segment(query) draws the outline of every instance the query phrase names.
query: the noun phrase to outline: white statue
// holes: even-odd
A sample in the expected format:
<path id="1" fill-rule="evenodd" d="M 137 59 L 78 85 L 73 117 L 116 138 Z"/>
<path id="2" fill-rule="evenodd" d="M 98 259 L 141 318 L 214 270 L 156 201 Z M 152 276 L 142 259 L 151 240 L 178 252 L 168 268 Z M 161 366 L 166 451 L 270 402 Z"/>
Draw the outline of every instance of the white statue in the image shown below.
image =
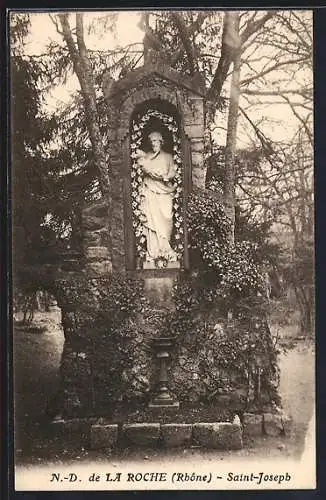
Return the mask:
<path id="1" fill-rule="evenodd" d="M 177 257 L 176 253 L 171 247 L 170 242 L 173 226 L 173 203 L 175 187 L 172 181 L 176 174 L 176 167 L 173 161 L 172 155 L 166 152 L 162 151 L 163 138 L 161 134 L 153 131 L 148 135 L 152 148 L 152 152 L 146 153 L 141 150 L 137 150 L 138 160 L 138 165 L 140 165 L 144 174 L 143 182 L 140 189 L 141 200 L 140 209 L 144 216 L 144 221 L 145 233 L 147 244 L 147 253 L 146 260 L 152 262 L 159 258 L 163 258 L 171 262 L 177 262 Z"/>

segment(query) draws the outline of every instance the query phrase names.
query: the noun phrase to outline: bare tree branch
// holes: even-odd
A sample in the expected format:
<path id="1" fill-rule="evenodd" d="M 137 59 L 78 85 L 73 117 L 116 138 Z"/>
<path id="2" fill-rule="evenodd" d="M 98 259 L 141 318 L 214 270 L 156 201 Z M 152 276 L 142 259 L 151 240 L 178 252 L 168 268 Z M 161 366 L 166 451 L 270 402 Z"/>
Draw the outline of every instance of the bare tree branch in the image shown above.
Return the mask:
<path id="1" fill-rule="evenodd" d="M 259 73 L 258 73 L 251 77 L 249 77 L 241 82 L 241 86 L 247 85 L 253 81 L 256 81 L 257 79 L 262 77 L 282 67 L 297 64 L 305 61 L 308 59 L 305 57 L 301 57 L 297 59 L 292 59 L 284 61 L 279 62 Z"/>
<path id="2" fill-rule="evenodd" d="M 59 24 L 55 16 L 50 14 L 49 13 L 49 17 L 54 25 L 58 34 L 63 35 L 63 33 L 59 28 Z"/>
<path id="3" fill-rule="evenodd" d="M 244 44 L 247 40 L 264 26 L 268 20 L 269 20 L 278 12 L 273 10 L 272 10 L 267 13 L 261 18 L 257 20 L 252 19 L 248 22 L 246 27 L 241 34 L 241 43 Z"/>
<path id="4" fill-rule="evenodd" d="M 279 96 L 280 94 L 280 90 L 256 90 L 244 89 L 240 91 L 243 94 L 258 96 Z M 282 91 L 282 95 L 291 94 L 298 95 L 303 97 L 307 96 L 303 89 L 289 89 L 287 90 Z"/>
<path id="5" fill-rule="evenodd" d="M 199 12 L 196 20 L 187 31 L 187 35 L 189 38 L 197 32 L 199 31 L 202 25 L 207 17 L 207 13 L 205 12 Z M 185 46 L 183 44 L 176 52 L 174 56 L 173 56 L 170 64 L 173 66 L 177 63 L 182 56 L 182 55 L 185 50 Z"/>
<path id="6" fill-rule="evenodd" d="M 197 69 L 197 63 L 194 47 L 192 47 L 188 30 L 182 17 L 178 12 L 172 10 L 171 15 L 173 22 L 177 29 L 183 46 L 188 59 L 188 61 L 190 72 L 193 75 Z"/>
<path id="7" fill-rule="evenodd" d="M 280 98 L 281 97 L 287 102 L 291 109 L 294 115 L 300 122 L 303 126 L 306 133 L 310 141 L 311 145 L 313 145 L 313 136 L 311 131 L 308 125 L 307 126 L 307 121 L 310 117 L 310 115 L 307 116 L 306 119 L 303 119 L 296 110 L 295 108 L 288 97 L 284 94 L 280 94 Z"/>
<path id="8" fill-rule="evenodd" d="M 207 100 L 217 101 L 220 95 L 222 88 L 227 76 L 229 68 L 237 52 L 248 39 L 265 25 L 265 23 L 275 15 L 275 11 L 271 11 L 258 20 L 251 19 L 248 23 L 240 37 L 234 28 L 234 12 L 230 12 L 226 11 L 224 17 L 222 40 L 221 56 L 210 87 L 207 93 Z"/>

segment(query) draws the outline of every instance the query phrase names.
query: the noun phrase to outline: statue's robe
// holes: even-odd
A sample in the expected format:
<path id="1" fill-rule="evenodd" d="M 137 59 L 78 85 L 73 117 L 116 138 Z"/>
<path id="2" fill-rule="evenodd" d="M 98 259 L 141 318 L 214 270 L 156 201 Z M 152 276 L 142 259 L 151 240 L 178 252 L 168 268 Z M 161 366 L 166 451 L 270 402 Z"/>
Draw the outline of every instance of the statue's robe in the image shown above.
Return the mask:
<path id="1" fill-rule="evenodd" d="M 173 226 L 173 202 L 175 189 L 172 180 L 176 173 L 176 168 L 173 161 L 172 155 L 161 150 L 159 153 L 148 153 L 141 156 L 138 161 L 142 167 L 144 172 L 144 179 L 140 190 L 141 200 L 140 209 L 144 216 L 144 220 L 145 234 L 147 242 L 147 260 L 151 261 L 161 257 L 165 258 L 169 261 L 177 261 L 177 255 L 171 247 L 170 242 Z M 155 174 L 166 180 L 153 179 L 149 174 Z"/>

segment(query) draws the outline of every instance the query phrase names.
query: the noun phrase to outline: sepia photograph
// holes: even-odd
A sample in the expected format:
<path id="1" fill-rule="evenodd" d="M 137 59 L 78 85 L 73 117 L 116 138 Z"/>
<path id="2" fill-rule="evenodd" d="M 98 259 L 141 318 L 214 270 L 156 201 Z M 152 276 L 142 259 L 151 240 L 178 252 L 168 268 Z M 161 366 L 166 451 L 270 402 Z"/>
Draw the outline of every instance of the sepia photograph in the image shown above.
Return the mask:
<path id="1" fill-rule="evenodd" d="M 313 10 L 55 10 L 27 10 L 8 11 L 11 199 L 12 223 L 12 282 L 14 474 L 15 491 L 236 490 L 316 489 L 315 395 L 315 266 Z"/>

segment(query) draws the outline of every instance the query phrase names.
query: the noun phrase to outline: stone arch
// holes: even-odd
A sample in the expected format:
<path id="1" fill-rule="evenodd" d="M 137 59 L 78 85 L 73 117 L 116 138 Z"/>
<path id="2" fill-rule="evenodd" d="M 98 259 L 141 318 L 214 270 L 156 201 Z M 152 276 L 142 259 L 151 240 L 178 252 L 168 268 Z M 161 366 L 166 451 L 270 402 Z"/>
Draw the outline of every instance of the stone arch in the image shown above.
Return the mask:
<path id="1" fill-rule="evenodd" d="M 163 103 L 178 116 L 184 171 L 184 208 L 186 204 L 187 194 L 192 191 L 193 186 L 204 187 L 205 181 L 205 175 L 203 157 L 203 132 L 204 124 L 203 97 L 194 90 L 188 89 L 181 84 L 164 79 L 157 73 L 152 72 L 140 80 L 136 80 L 129 90 L 118 88 L 115 94 L 108 98 L 111 141 L 109 141 L 110 161 L 111 168 L 109 172 L 112 186 L 111 230 L 112 252 L 112 269 L 131 271 L 137 269 L 133 223 L 133 217 L 130 205 L 132 192 L 131 183 L 130 132 L 134 112 L 140 107 L 149 102 Z M 185 252 L 185 268 L 189 266 L 187 252 Z M 185 224 L 185 239 L 187 233 Z M 185 249 L 188 244 L 185 240 Z"/>
<path id="2" fill-rule="evenodd" d="M 193 115 L 193 111 L 181 93 L 167 86 L 162 86 L 157 84 L 150 87 L 141 88 L 132 93 L 124 100 L 120 110 L 120 126 L 117 131 L 117 140 L 121 142 L 129 132 L 129 126 L 132 115 L 136 107 L 147 101 L 156 100 L 165 101 L 176 108 L 179 112 L 182 118 L 184 118 Z"/>

